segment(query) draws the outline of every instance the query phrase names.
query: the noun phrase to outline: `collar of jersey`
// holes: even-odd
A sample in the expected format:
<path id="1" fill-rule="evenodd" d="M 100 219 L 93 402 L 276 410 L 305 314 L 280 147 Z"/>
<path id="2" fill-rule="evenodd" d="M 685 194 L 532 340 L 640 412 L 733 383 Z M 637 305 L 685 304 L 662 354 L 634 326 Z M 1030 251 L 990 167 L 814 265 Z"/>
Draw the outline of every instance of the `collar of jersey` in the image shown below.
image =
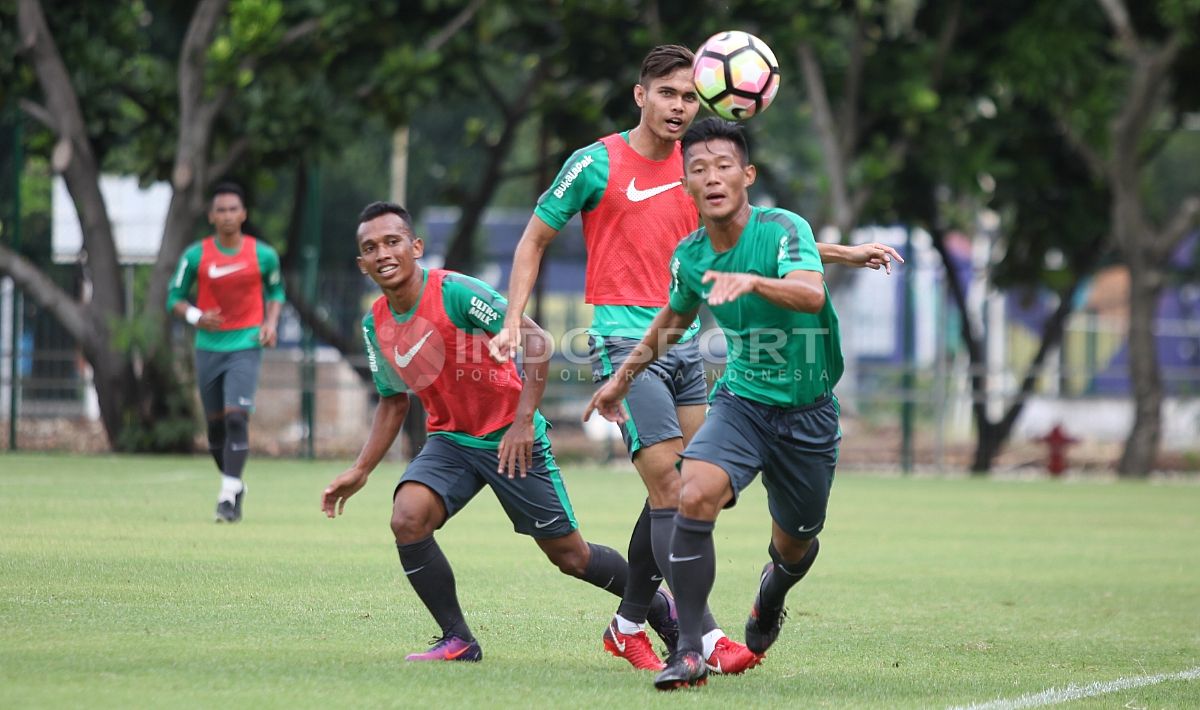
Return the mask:
<path id="1" fill-rule="evenodd" d="M 388 306 L 392 316 L 398 323 L 405 323 L 412 317 L 419 306 L 424 294 L 425 289 L 428 282 L 428 270 L 423 267 L 420 267 L 422 271 L 422 288 L 417 300 L 409 310 L 404 313 L 397 313 L 391 306 L 389 301 Z"/>

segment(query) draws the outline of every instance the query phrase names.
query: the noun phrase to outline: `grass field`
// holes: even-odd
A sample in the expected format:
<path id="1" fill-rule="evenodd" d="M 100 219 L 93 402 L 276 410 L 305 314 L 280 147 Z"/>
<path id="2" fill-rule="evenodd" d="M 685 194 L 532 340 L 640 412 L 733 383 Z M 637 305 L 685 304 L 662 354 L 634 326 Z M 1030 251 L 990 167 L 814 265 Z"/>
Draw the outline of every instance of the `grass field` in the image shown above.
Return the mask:
<path id="1" fill-rule="evenodd" d="M 210 522 L 217 480 L 207 459 L 0 455 L 0 707 L 641 707 L 944 707 L 1020 697 L 1047 690 L 1200 668 L 1200 484 L 1078 483 L 877 477 L 843 473 L 835 485 L 821 556 L 810 577 L 792 592 L 788 625 L 764 665 L 741 677 L 716 677 L 703 689 L 667 695 L 652 690 L 651 678 L 602 653 L 599 637 L 617 599 L 557 573 L 530 542 L 513 534 L 499 507 L 486 492 L 438 537 L 456 570 L 463 606 L 486 651 L 483 664 L 404 664 L 403 654 L 424 648 L 436 629 L 402 577 L 387 522 L 398 465 L 385 465 L 336 522 L 320 516 L 317 495 L 339 464 L 251 459 L 245 522 L 231 527 Z M 711 606 L 732 636 L 738 638 L 765 557 L 767 523 L 762 489 L 756 485 L 717 525 L 718 575 Z M 565 473 L 585 537 L 623 549 L 641 487 L 632 472 L 576 468 Z M 1067 703 L 1068 707 L 1199 707 L 1200 679 L 1176 678 Z"/>

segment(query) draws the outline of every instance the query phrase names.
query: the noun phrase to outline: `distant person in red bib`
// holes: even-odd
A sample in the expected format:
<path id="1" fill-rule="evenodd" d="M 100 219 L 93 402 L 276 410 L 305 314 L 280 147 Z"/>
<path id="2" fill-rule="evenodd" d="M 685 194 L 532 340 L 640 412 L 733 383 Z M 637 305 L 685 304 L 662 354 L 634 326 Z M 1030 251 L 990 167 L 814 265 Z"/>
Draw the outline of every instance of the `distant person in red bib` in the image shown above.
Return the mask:
<path id="1" fill-rule="evenodd" d="M 392 530 L 405 576 L 441 630 L 431 649 L 406 656 L 409 661 L 481 661 L 483 649 L 468 625 L 457 599 L 455 575 L 433 535 L 486 486 L 492 489 L 518 533 L 532 537 L 551 562 L 563 572 L 619 596 L 624 588 L 629 567 L 617 551 L 585 541 L 581 534 L 546 432 L 549 425 L 538 409 L 547 381 L 550 339 L 530 318 L 524 318 L 520 336 L 526 357 L 520 371 L 513 361 L 497 362 L 488 356 L 487 342 L 501 329 L 508 303 L 491 286 L 471 277 L 440 269 L 425 269 L 416 262 L 424 248 L 407 211 L 393 203 L 375 202 L 360 214 L 357 236 L 360 267 L 383 291 L 362 322 L 368 361 L 380 399 L 367 440 L 354 465 L 333 480 L 323 493 L 321 508 L 330 519 L 341 513 L 347 499 L 361 489 L 395 440 L 408 411 L 410 395 L 418 398 L 427 411 L 428 442 L 408 465 L 393 494 Z"/>
<path id="2" fill-rule="evenodd" d="M 216 232 L 185 250 L 170 284 L 167 305 L 169 311 L 195 328 L 196 377 L 206 418 L 209 449 L 222 476 L 215 516 L 216 522 L 240 522 L 246 487 L 242 476 L 249 452 L 248 419 L 254 404 L 262 358 L 262 348 L 276 345 L 278 319 L 285 299 L 278 254 L 270 245 L 241 232 L 247 216 L 242 189 L 231 183 L 222 183 L 214 189 L 208 217 Z"/>

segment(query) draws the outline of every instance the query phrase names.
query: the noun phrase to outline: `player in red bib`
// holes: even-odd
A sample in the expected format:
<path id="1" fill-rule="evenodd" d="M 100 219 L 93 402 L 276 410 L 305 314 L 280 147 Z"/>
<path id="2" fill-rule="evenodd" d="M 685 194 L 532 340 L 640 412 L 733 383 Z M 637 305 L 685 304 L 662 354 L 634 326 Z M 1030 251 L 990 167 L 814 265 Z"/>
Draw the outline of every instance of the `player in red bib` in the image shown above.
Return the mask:
<path id="1" fill-rule="evenodd" d="M 359 266 L 383 291 L 362 322 L 368 358 L 381 399 L 367 440 L 354 465 L 333 480 L 323 493 L 322 510 L 331 518 L 341 513 L 347 499 L 363 487 L 392 444 L 407 413 L 410 395 L 418 397 L 428 413 L 429 441 L 407 467 L 394 493 L 391 525 L 405 575 L 441 629 L 441 636 L 428 651 L 408 655 L 409 661 L 481 661 L 482 651 L 457 602 L 455 575 L 432 534 L 486 486 L 492 489 L 519 533 L 530 535 L 560 571 L 618 595 L 624 589 L 629 567 L 618 551 L 585 541 L 581 535 L 546 433 L 548 424 L 537 409 L 545 389 L 550 339 L 533 321 L 525 317 L 520 337 L 525 350 L 524 377 L 512 361 L 497 362 L 488 356 L 487 342 L 501 327 L 507 309 L 505 299 L 481 281 L 454 272 L 423 268 L 415 261 L 423 254 L 423 241 L 415 234 L 409 214 L 399 205 L 378 202 L 368 205 L 358 218 Z"/>
<path id="2" fill-rule="evenodd" d="M 267 244 L 241 232 L 246 216 L 242 191 L 238 186 L 226 182 L 215 188 L 208 216 L 217 232 L 185 250 L 169 288 L 167 310 L 195 327 L 196 376 L 206 417 L 209 449 L 223 477 L 215 515 L 217 523 L 241 521 L 246 487 L 242 479 L 249 451 L 248 419 L 253 407 L 264 346 L 275 346 L 276 329 L 284 298 L 278 254 Z M 196 301 L 194 306 L 189 300 L 194 290 Z"/>

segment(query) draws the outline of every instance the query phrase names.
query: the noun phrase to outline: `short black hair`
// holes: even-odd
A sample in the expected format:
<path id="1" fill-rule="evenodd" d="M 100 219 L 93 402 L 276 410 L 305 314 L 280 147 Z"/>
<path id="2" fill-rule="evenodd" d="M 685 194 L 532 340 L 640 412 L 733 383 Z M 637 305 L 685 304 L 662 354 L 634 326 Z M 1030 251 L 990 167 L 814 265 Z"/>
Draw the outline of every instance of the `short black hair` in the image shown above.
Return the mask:
<path id="1" fill-rule="evenodd" d="M 709 117 L 694 123 L 686 132 L 681 141 L 681 150 L 685 157 L 688 150 L 692 145 L 717 139 L 726 139 L 733 143 L 740 153 L 743 165 L 749 164 L 750 160 L 749 147 L 741 124 L 714 117 Z"/>
<path id="2" fill-rule="evenodd" d="M 415 235 L 415 230 L 411 214 L 403 207 L 396 203 L 380 201 L 375 201 L 365 206 L 358 217 L 358 224 L 363 224 L 385 214 L 393 214 L 399 217 Z"/>
<path id="3" fill-rule="evenodd" d="M 246 201 L 244 191 L 238 184 L 231 182 L 220 182 L 212 190 L 210 200 L 215 198 L 220 195 L 225 194 L 232 194 L 238 197 L 244 208 Z"/>
<path id="4" fill-rule="evenodd" d="M 664 77 L 681 68 L 690 68 L 694 60 L 694 53 L 686 47 L 679 45 L 660 45 L 651 50 L 644 59 L 642 64 L 638 83 L 644 86 L 649 80 Z"/>

